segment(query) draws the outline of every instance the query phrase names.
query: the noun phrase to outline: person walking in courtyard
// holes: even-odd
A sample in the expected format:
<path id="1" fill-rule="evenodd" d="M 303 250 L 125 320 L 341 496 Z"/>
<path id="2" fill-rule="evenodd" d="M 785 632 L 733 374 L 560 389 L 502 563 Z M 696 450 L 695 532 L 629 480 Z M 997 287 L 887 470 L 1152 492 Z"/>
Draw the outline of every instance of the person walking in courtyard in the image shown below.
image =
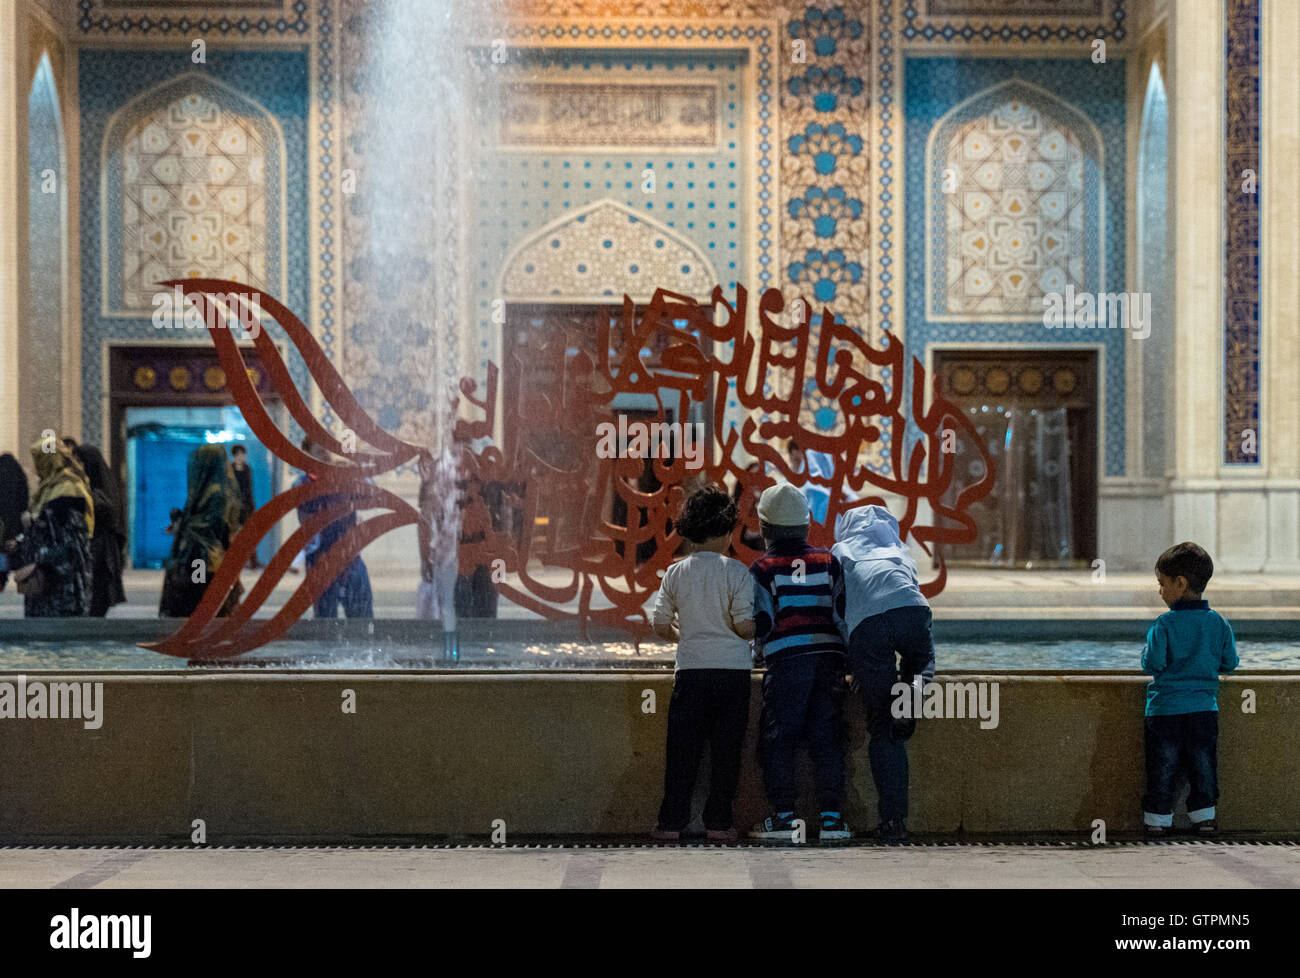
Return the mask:
<path id="1" fill-rule="evenodd" d="M 932 681 L 935 670 L 935 652 L 931 632 L 932 611 L 920 590 L 916 565 L 900 536 L 897 520 L 882 506 L 870 505 L 842 512 L 836 519 L 834 553 L 844 569 L 844 589 L 837 598 L 836 616 L 846 642 L 853 687 L 864 703 L 869 737 L 868 756 L 877 793 L 879 822 L 875 835 L 886 841 L 902 841 L 907 834 L 909 771 L 905 744 L 914 731 L 915 719 L 894 718 L 890 709 L 895 684 Z"/>
<path id="2" fill-rule="evenodd" d="M 27 510 L 30 494 L 30 488 L 26 474 L 13 454 L 7 452 L 0 455 L 0 592 L 7 586 L 10 555 L 17 549 L 17 541 L 23 530 L 23 516 Z"/>
<path id="3" fill-rule="evenodd" d="M 358 553 L 314 603 L 314 618 L 335 618 L 341 608 L 346 618 L 373 618 L 373 595 L 366 565 Z M 306 564 L 310 571 L 356 522 L 356 511 L 350 511 L 325 527 L 305 546 Z M 297 508 L 300 523 L 339 501 L 339 495 L 328 493 L 300 504 Z M 300 445 L 304 451 L 321 461 L 329 461 L 328 452 L 321 446 L 314 444 L 305 437 Z M 304 472 L 294 485 L 302 485 L 316 479 L 312 474 Z"/>
<path id="4" fill-rule="evenodd" d="M 842 816 L 845 785 L 842 725 L 845 668 L 844 643 L 833 617 L 834 600 L 843 583 L 840 563 L 829 551 L 808 545 L 810 510 L 806 495 L 790 483 L 779 483 L 763 491 L 757 509 L 766 550 L 749 568 L 754 581 L 755 631 L 767 668 L 762 685 L 759 756 L 772 813 L 749 833 L 751 838 L 793 840 L 795 813 L 794 751 L 806 739 L 813 759 L 820 814 L 819 840 L 849 839 L 852 835 Z"/>
<path id="5" fill-rule="evenodd" d="M 725 556 L 736 524 L 736 507 L 725 491 L 712 485 L 700 488 L 686 500 L 676 527 L 680 535 L 693 544 L 693 552 L 666 569 L 655 601 L 652 620 L 655 633 L 661 640 L 677 643 L 674 684 L 669 708 L 663 798 L 653 839 L 675 841 L 690 822 L 692 796 L 704 744 L 709 743 L 711 771 L 709 793 L 702 818 L 709 840 L 735 841 L 732 806 L 739 779 L 742 747 L 749 716 L 752 658 L 749 642 L 754 635 L 752 582 L 744 564 Z"/>
<path id="6" fill-rule="evenodd" d="M 1183 542 L 1162 553 L 1155 566 L 1159 595 L 1170 610 L 1155 621 L 1148 633 L 1141 659 L 1141 669 L 1154 677 L 1148 685 L 1145 712 L 1145 746 L 1146 792 L 1144 799 L 1144 831 L 1151 836 L 1165 836 L 1171 828 L 1176 789 L 1184 776 L 1191 787 L 1187 800 L 1188 817 L 1196 835 L 1216 835 L 1218 710 L 1217 697 L 1220 673 L 1231 673 L 1239 664 L 1234 634 L 1228 622 L 1211 609 L 1202 596 L 1214 570 L 1210 554 L 1193 542 Z"/>
<path id="7" fill-rule="evenodd" d="M 67 446 L 50 438 L 39 439 L 30 449 L 39 482 L 32 495 L 27 526 L 10 557 L 15 584 L 24 595 L 24 617 L 64 617 L 85 615 L 89 609 L 91 594 L 91 539 L 96 527 L 93 500 L 83 469 Z"/>
<path id="8" fill-rule="evenodd" d="M 175 525 L 170 555 L 166 564 L 159 616 L 168 617 L 187 617 L 192 614 L 206 592 L 207 586 L 221 566 L 237 525 L 238 495 L 225 449 L 219 445 L 202 445 L 191 454 L 187 468 L 187 500 Z M 229 614 L 243 590 L 237 582 L 223 602 L 219 615 Z"/>
<path id="9" fill-rule="evenodd" d="M 244 445 L 236 444 L 231 448 L 231 466 L 238 492 L 239 502 L 238 527 L 242 528 L 256 509 L 253 490 L 252 470 L 247 460 L 247 450 Z M 258 569 L 260 564 L 255 550 L 249 561 L 249 569 Z"/>
<path id="10" fill-rule="evenodd" d="M 99 449 L 93 445 L 81 444 L 71 450 L 84 469 L 92 496 L 97 531 L 91 540 L 92 584 L 89 616 L 106 617 L 109 607 L 126 602 L 122 578 L 126 543 L 126 517 L 119 484 Z"/>

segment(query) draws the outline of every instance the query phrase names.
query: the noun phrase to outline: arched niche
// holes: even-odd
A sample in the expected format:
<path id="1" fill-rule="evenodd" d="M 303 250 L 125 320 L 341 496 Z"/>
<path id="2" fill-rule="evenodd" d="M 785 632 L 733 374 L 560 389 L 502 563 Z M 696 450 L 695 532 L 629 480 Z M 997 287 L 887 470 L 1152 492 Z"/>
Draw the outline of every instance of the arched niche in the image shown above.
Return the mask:
<path id="1" fill-rule="evenodd" d="M 959 103 L 936 122 L 927 141 L 926 316 L 933 321 L 1041 321 L 1044 294 L 1063 292 L 1068 284 L 1080 291 L 1104 290 L 1104 148 L 1099 130 L 1085 114 L 1041 87 L 1018 78 L 999 83 Z"/>
<path id="2" fill-rule="evenodd" d="M 671 228 L 608 198 L 591 204 L 551 224 L 517 246 L 505 260 L 499 294 L 509 303 L 553 303 L 606 305 L 627 295 L 640 304 L 648 301 L 658 287 L 705 300 L 719 282 L 712 264 L 700 247 Z"/>
<path id="3" fill-rule="evenodd" d="M 212 277 L 234 280 L 281 297 L 286 294 L 286 188 L 284 136 L 275 116 L 247 95 L 213 78 L 190 71 L 159 84 L 135 97 L 112 115 L 105 129 L 101 159 L 103 315 L 133 318 L 151 316 L 157 283 L 171 278 Z"/>

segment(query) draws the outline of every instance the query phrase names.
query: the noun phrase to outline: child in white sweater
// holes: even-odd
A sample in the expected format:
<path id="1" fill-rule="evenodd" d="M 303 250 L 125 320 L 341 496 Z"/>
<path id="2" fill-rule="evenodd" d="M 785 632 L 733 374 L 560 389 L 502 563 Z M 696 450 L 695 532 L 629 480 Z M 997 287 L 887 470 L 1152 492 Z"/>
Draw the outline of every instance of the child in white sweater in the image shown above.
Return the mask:
<path id="1" fill-rule="evenodd" d="M 738 784 L 743 740 L 748 721 L 752 655 L 749 643 L 754 634 L 752 582 L 746 565 L 725 556 L 736 524 L 736 506 L 725 491 L 715 486 L 705 486 L 687 498 L 677 525 L 678 533 L 694 545 L 694 552 L 665 571 L 652 614 L 656 636 L 678 644 L 674 685 L 668 716 L 664 797 L 653 839 L 676 841 L 691 819 L 690 806 L 699 763 L 706 741 L 710 746 L 711 768 L 710 790 L 703 817 L 709 840 L 730 841 L 738 837 L 732 823 L 732 805 Z"/>

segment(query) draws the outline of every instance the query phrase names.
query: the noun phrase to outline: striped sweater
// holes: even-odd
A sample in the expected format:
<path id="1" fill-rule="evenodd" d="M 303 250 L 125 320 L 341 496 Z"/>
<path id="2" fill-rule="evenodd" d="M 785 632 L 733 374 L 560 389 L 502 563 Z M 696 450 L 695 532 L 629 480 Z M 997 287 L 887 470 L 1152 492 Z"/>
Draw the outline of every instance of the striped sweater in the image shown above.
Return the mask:
<path id="1" fill-rule="evenodd" d="M 773 545 L 750 566 L 754 581 L 754 612 L 756 640 L 768 664 L 803 654 L 826 652 L 844 654 L 844 641 L 834 613 L 836 596 L 843 590 L 843 573 L 838 559 L 827 550 L 810 546 L 804 540 L 784 540 Z"/>

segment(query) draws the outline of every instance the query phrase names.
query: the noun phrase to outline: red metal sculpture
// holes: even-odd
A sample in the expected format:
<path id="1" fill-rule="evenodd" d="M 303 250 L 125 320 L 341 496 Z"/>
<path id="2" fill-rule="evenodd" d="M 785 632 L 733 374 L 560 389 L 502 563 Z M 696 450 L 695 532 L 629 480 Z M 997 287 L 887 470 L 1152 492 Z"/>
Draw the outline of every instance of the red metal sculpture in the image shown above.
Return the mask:
<path id="1" fill-rule="evenodd" d="M 470 442 L 494 436 L 499 373 L 490 363 L 484 397 L 472 379 L 461 379 L 460 393 L 481 418 L 456 421 L 454 443 L 463 494 L 459 562 L 462 572 L 489 566 L 499 594 L 548 618 L 614 626 L 641 638 L 650 632 L 644 607 L 680 546 L 672 525 L 690 478 L 722 484 L 729 475 L 743 488 L 734 551 L 744 561 L 757 556 L 745 541 L 758 527 L 753 492 L 782 479 L 829 492 L 827 517 L 811 526 L 810 541 L 829 546 L 838 513 L 886 499 L 863 493 L 868 487 L 907 501 L 898 525 L 929 553 L 932 544 L 970 542 L 977 532 L 967 508 L 993 490 L 993 462 L 970 422 L 936 390 L 928 411 L 925 406 L 926 371 L 914 357 L 910 417 L 921 435 L 906 453 L 901 389 L 906 354 L 897 338 L 878 350 L 824 308 L 815 352 L 809 325 L 778 323 L 786 299 L 773 288 L 759 298 L 757 336 L 746 329 L 748 292 L 739 286 L 732 305 L 717 286 L 710 305 L 660 289 L 642 310 L 625 296 L 617 328 L 606 314 L 585 335 L 560 334 L 506 359 L 506 387 L 517 395 L 500 420 L 500 442 L 475 451 Z M 428 452 L 385 433 L 361 408 L 306 327 L 282 303 L 263 295 L 262 306 L 285 331 L 335 413 L 375 454 L 350 453 L 312 416 L 264 329 L 254 330 L 256 348 L 291 414 L 314 441 L 349 462 L 325 463 L 301 451 L 276 427 L 247 377 L 238 344 L 228 330 L 209 327 L 234 398 L 256 436 L 279 458 L 318 477 L 272 498 L 241 529 L 196 611 L 177 633 L 147 648 L 193 659 L 232 657 L 280 637 L 367 544 L 390 529 L 423 520 L 411 505 L 366 481 Z M 664 424 L 666 407 L 685 420 L 692 404 L 712 404 L 707 458 L 693 471 L 684 457 L 600 457 L 601 426 L 617 419 L 613 404 L 622 395 L 637 395 L 658 405 L 642 422 Z M 325 494 L 339 498 L 289 537 L 232 616 L 217 619 L 216 612 L 261 538 L 299 503 Z M 350 529 L 308 573 L 287 604 L 268 622 L 251 620 L 308 539 L 351 509 L 387 509 Z M 803 427 L 799 413 L 808 379 L 839 409 L 838 433 Z M 773 441 L 790 440 L 833 461 L 830 474 L 795 470 Z M 949 432 L 979 455 L 978 478 L 958 487 Z M 247 287 L 213 278 L 170 282 L 207 304 L 206 294 L 241 292 Z M 872 472 L 863 459 L 888 430 L 892 472 Z M 523 519 L 504 522 L 494 510 L 503 490 L 514 497 Z M 734 396 L 746 416 L 739 428 L 726 422 L 728 396 Z M 940 592 L 947 578 L 940 553 L 938 575 L 922 587 L 928 597 Z M 610 501 L 628 515 L 621 525 L 606 516 Z M 870 375 L 889 368 L 892 390 Z M 930 521 L 919 523 L 922 500 L 930 505 Z M 736 450 L 763 464 L 752 472 Z M 665 406 L 662 391 L 676 391 L 676 405 Z M 545 384 L 527 383 L 541 371 Z"/>

